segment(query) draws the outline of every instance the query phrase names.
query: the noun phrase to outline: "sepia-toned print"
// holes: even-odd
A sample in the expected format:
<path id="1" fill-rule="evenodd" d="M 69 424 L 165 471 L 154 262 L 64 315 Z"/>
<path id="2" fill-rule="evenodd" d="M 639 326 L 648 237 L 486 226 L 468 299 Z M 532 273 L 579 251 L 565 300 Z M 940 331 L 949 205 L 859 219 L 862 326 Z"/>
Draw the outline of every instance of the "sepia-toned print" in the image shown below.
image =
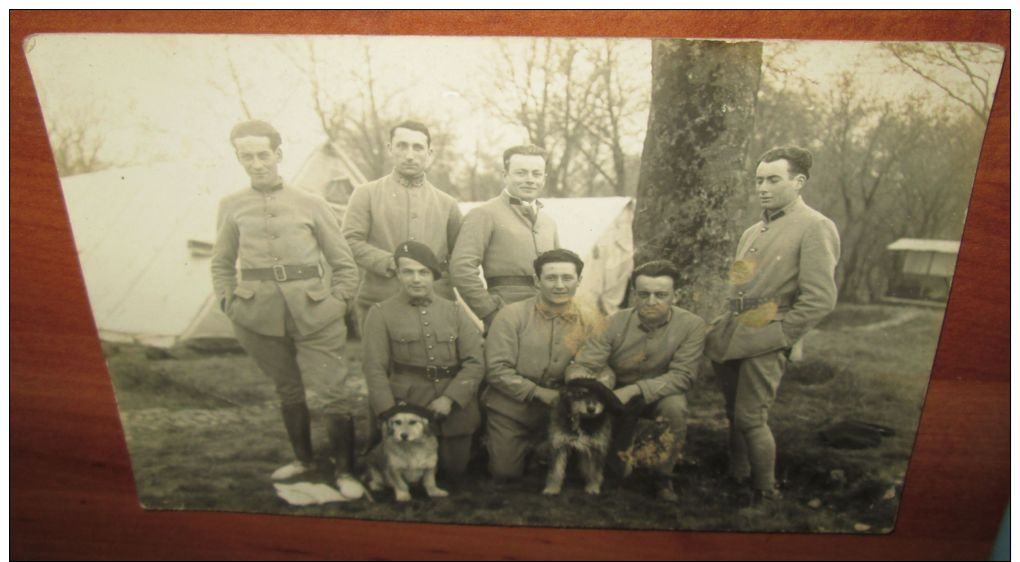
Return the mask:
<path id="1" fill-rule="evenodd" d="M 42 34 L 25 42 L 94 317 L 112 379 L 141 504 L 147 509 L 228 511 L 461 524 L 729 531 L 887 533 L 893 530 L 956 263 L 981 145 L 1004 54 L 999 46 L 963 43 L 881 43 L 666 39 Z"/>

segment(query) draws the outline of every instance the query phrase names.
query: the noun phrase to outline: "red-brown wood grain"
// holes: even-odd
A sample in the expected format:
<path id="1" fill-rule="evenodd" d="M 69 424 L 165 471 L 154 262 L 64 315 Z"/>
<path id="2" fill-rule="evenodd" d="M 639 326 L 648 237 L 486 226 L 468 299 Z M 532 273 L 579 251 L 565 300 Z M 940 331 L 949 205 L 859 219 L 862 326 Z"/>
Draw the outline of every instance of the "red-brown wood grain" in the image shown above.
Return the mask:
<path id="1" fill-rule="evenodd" d="M 18 559 L 58 558 L 532 558 L 984 558 L 988 553 L 1009 494 L 1009 12 L 530 12 L 330 13 L 290 12 L 21 12 L 11 13 L 10 57 L 11 157 L 10 279 L 11 413 L 11 557 Z M 896 530 L 889 536 L 858 536 L 596 531 L 405 524 L 240 514 L 145 512 L 139 507 L 111 386 L 92 320 L 40 111 L 21 44 L 32 32 L 127 32 L 424 34 L 726 37 L 755 38 L 985 41 L 1006 46 L 1007 58 L 984 145 L 953 289 Z"/>

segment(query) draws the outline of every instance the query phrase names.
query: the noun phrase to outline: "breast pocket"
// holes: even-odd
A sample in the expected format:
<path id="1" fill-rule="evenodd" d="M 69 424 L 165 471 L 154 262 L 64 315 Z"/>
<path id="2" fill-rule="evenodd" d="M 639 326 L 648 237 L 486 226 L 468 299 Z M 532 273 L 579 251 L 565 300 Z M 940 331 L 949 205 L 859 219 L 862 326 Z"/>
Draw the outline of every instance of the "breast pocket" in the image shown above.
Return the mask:
<path id="1" fill-rule="evenodd" d="M 437 363 L 448 365 L 452 365 L 459 362 L 458 353 L 458 336 L 455 332 L 449 331 L 439 331 L 436 335 L 436 340 L 435 349 L 437 353 L 435 355 Z"/>
<path id="2" fill-rule="evenodd" d="M 417 330 L 404 329 L 393 332 L 390 337 L 391 348 L 393 355 L 393 360 L 398 362 L 412 364 L 424 364 L 425 357 L 423 355 L 425 347 L 422 341 L 422 334 Z"/>

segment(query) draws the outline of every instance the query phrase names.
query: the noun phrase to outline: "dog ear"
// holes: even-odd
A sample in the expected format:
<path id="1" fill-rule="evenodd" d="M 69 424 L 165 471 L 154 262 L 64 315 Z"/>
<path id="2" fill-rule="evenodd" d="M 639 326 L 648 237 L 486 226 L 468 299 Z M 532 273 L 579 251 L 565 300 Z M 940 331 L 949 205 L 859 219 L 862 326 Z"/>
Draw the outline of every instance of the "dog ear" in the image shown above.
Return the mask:
<path id="1" fill-rule="evenodd" d="M 383 428 L 384 433 L 386 437 L 392 437 L 395 433 L 392 424 L 392 418 L 388 418 L 382 422 Z"/>

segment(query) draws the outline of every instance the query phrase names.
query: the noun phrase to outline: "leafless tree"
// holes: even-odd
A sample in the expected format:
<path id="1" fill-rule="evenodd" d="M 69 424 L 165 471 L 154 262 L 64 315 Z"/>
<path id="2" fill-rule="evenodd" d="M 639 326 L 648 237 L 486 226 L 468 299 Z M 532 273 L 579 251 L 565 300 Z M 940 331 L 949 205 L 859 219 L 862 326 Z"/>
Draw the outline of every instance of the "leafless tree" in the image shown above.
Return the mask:
<path id="1" fill-rule="evenodd" d="M 938 88 L 951 98 L 969 109 L 982 124 L 986 121 L 990 112 L 1002 56 L 999 46 L 973 43 L 886 43 L 882 46 L 906 69 Z"/>

